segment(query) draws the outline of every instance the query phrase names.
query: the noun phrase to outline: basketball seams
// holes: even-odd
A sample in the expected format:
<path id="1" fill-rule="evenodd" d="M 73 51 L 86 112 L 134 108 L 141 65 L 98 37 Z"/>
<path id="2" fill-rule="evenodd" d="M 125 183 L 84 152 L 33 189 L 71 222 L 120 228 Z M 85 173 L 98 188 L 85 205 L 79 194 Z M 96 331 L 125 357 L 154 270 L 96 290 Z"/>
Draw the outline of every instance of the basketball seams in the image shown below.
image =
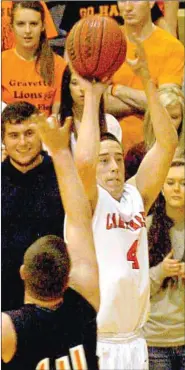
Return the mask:
<path id="1" fill-rule="evenodd" d="M 120 35 L 121 37 L 119 51 L 117 55 L 116 57 L 115 55 L 115 58 L 112 62 L 107 70 L 107 75 L 109 78 L 109 70 L 111 71 L 113 66 L 119 58 L 121 54 L 123 46 L 126 50 L 124 43 L 123 35 L 122 34 L 122 30 Z"/>
<path id="2" fill-rule="evenodd" d="M 94 75 L 98 70 L 100 60 L 100 56 L 102 51 L 102 45 L 104 33 L 105 24 L 105 20 L 102 16 L 101 21 L 102 21 L 101 26 L 101 35 L 99 36 L 100 40 L 98 52 L 98 56 L 96 65 L 95 69 L 92 72 Z M 95 45 L 96 47 L 96 42 Z M 98 30 L 97 31 L 98 33 Z"/>
<path id="3" fill-rule="evenodd" d="M 73 66 L 73 63 L 75 67 L 76 60 L 78 63 L 78 67 L 80 64 L 80 70 L 78 70 L 78 73 L 82 73 L 84 67 L 82 61 L 80 54 L 80 36 L 78 40 L 78 34 L 80 34 L 81 24 L 81 20 L 74 25 L 68 36 L 66 44 L 67 50 L 69 54 L 69 57 Z"/>
<path id="4" fill-rule="evenodd" d="M 109 19 L 109 23 L 108 25 L 108 21 L 105 17 L 104 20 L 104 30 L 103 35 L 101 41 L 101 46 L 99 50 L 100 51 L 99 55 L 99 59 L 100 68 L 97 68 L 96 74 L 98 79 L 100 79 L 106 76 L 113 75 L 114 72 L 118 69 L 122 63 L 120 65 L 120 59 L 122 59 L 124 63 L 124 61 L 122 55 L 122 50 L 124 54 L 125 46 L 123 34 L 120 28 L 118 30 L 117 26 L 116 21 L 112 19 Z M 106 44 L 106 40 L 108 40 L 108 49 L 109 47 L 109 40 L 108 31 L 110 34 L 110 25 L 111 23 L 112 32 L 115 32 L 117 37 L 119 37 L 118 42 L 119 48 L 115 49 L 116 53 L 114 54 L 112 59 L 107 58 L 104 62 L 105 64 L 103 65 L 108 65 L 105 72 L 104 68 L 102 73 L 101 69 L 101 65 L 100 63 L 103 63 L 103 55 L 104 51 L 102 45 L 105 46 Z M 114 68 L 114 67 L 117 63 L 118 67 L 118 68 Z"/>
<path id="5" fill-rule="evenodd" d="M 112 76 L 125 60 L 127 46 L 125 37 L 116 21 L 108 17 L 93 15 L 80 20 L 74 27 L 72 31 L 68 36 L 69 38 L 66 43 L 66 46 L 74 69 L 81 75 L 86 78 L 94 78 L 99 79 Z"/>
<path id="6" fill-rule="evenodd" d="M 88 74 L 88 71 L 86 65 L 84 64 L 84 60 L 82 54 L 82 49 L 81 51 L 82 46 L 80 42 L 81 36 L 83 32 L 83 30 L 85 27 L 85 25 L 86 19 L 80 21 L 83 22 L 79 32 L 79 54 L 81 62 L 82 65 L 87 74 Z"/>
<path id="7" fill-rule="evenodd" d="M 104 25 L 103 25 L 104 27 L 103 32 L 104 30 L 102 37 L 102 42 L 101 44 L 102 47 L 102 44 L 105 45 L 106 45 L 106 40 L 108 39 L 107 34 L 107 32 L 111 32 L 109 31 L 109 27 L 107 27 L 107 19 L 104 19 Z M 103 56 L 104 52 L 103 48 L 101 47 L 101 48 L 100 50 L 99 61 L 99 65 L 100 63 L 100 62 Z M 101 68 L 100 69 L 98 78 L 99 76 L 99 78 L 103 77 L 101 72 Z M 111 69 L 110 68 L 110 65 L 108 65 L 108 68 L 106 68 L 106 72 L 107 74 L 107 69 Z M 114 59 L 112 63 L 110 60 L 111 65 L 112 64 L 114 63 Z M 109 21 L 112 21 L 112 19 L 109 19 Z M 109 62 L 108 58 L 106 61 L 106 63 L 108 59 L 108 63 Z M 105 73 L 102 74 L 105 75 Z"/>
<path id="8" fill-rule="evenodd" d="M 73 61 L 73 54 L 75 59 L 76 59 L 74 44 L 74 35 L 76 30 L 75 26 L 70 32 L 68 36 L 66 44 L 69 58 Z"/>

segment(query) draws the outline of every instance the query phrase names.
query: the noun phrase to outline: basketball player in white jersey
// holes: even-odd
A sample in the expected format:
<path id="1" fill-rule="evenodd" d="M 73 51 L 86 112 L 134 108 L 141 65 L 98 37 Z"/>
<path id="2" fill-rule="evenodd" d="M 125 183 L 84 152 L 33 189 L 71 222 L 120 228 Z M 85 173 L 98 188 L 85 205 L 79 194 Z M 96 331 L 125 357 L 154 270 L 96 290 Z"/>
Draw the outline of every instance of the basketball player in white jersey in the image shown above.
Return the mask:
<path id="1" fill-rule="evenodd" d="M 102 83 L 91 83 L 81 78 L 81 83 L 84 89 L 85 97 L 83 117 L 80 127 L 75 156 L 75 161 L 91 204 L 93 215 L 93 228 L 96 252 L 99 267 L 100 295 L 100 309 L 98 315 L 98 354 L 100 358 L 100 370 L 141 370 L 148 368 L 148 360 L 146 342 L 141 336 L 140 330 L 146 320 L 149 309 L 149 273 L 147 235 L 145 223 L 145 216 L 159 193 L 169 169 L 177 144 L 177 135 L 166 109 L 160 103 L 155 86 L 150 76 L 144 50 L 139 40 L 134 35 L 133 40 L 136 45 L 136 59 L 128 62 L 135 73 L 139 75 L 145 89 L 156 138 L 155 144 L 147 154 L 142 162 L 134 179 L 124 184 L 124 171 L 123 150 L 120 144 L 114 136 L 108 134 L 103 136 L 101 143 L 98 120 L 98 112 L 101 95 L 103 90 Z"/>

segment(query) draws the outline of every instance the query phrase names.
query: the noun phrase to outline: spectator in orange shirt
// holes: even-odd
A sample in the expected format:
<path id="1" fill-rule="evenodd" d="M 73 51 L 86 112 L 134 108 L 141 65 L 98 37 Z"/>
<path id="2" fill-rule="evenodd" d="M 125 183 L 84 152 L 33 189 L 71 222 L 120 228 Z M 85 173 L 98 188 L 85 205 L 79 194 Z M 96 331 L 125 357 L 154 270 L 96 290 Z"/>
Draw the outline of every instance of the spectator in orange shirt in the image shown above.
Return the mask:
<path id="1" fill-rule="evenodd" d="M 53 52 L 48 43 L 45 28 L 45 14 L 44 9 L 39 1 L 23 1 L 21 2 L 14 2 L 12 10 L 12 27 L 15 38 L 15 48 L 7 50 L 2 53 L 2 100 L 7 104 L 19 101 L 26 101 L 36 106 L 39 110 L 47 115 L 58 113 L 60 105 L 61 93 L 61 82 L 66 64 L 63 58 Z"/>
<path id="2" fill-rule="evenodd" d="M 5 1 L 3 0 L 1 3 L 2 24 L 2 38 L 1 43 L 2 51 L 9 49 L 15 46 L 14 34 L 12 30 L 11 23 L 11 21 L 12 1 Z M 58 35 L 57 31 L 52 18 L 48 9 L 44 1 L 39 2 L 41 3 L 44 9 L 45 15 L 45 25 L 47 38 L 50 39 L 57 37 Z"/>
<path id="3" fill-rule="evenodd" d="M 127 59 L 134 59 L 137 57 L 135 47 L 132 41 L 132 34 L 136 33 L 141 40 L 146 52 L 150 72 L 151 76 L 157 87 L 169 85 L 176 85 L 181 86 L 183 77 L 184 55 L 184 48 L 180 41 L 175 38 L 168 32 L 154 25 L 151 19 L 151 8 L 154 3 L 147 1 L 129 1 L 123 2 L 119 1 L 118 4 L 121 14 L 124 19 L 125 24 L 122 29 L 126 36 L 127 40 Z M 127 63 L 123 63 L 119 70 L 114 74 L 112 79 L 113 85 L 109 86 L 105 99 L 105 106 L 107 112 L 114 115 L 119 118 L 122 131 L 123 144 L 126 152 L 131 147 L 137 143 L 143 141 L 143 118 L 146 107 L 146 97 L 142 85 L 137 76 L 131 69 Z"/>

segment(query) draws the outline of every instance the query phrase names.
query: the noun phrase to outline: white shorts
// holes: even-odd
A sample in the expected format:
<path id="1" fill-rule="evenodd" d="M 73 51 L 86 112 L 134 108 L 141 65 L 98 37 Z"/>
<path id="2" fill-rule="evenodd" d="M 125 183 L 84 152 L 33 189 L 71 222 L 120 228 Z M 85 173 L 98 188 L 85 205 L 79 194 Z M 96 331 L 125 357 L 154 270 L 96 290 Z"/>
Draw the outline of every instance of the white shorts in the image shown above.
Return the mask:
<path id="1" fill-rule="evenodd" d="M 100 370 L 148 370 L 149 367 L 148 362 L 148 354 L 147 345 L 145 339 L 141 338 L 135 338 L 130 341 L 120 343 L 120 340 L 118 343 L 108 342 L 98 341 L 97 346 L 97 355 L 99 358 L 99 364 Z"/>

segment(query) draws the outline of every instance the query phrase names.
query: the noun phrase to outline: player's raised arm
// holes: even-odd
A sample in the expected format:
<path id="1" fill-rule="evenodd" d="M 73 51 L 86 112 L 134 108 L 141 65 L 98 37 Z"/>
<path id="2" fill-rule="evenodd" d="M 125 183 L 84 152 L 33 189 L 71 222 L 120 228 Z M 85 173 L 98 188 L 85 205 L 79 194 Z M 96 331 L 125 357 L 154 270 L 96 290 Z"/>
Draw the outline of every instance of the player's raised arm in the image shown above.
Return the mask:
<path id="1" fill-rule="evenodd" d="M 91 203 L 92 209 L 94 209 L 96 205 L 97 197 L 96 172 L 96 167 L 98 159 L 100 147 L 100 137 L 99 116 L 99 112 L 100 100 L 103 93 L 107 87 L 105 84 L 98 82 L 90 82 L 86 80 L 79 76 L 81 85 L 83 88 L 85 96 L 84 99 L 84 108 L 83 115 L 79 130 L 77 143 L 75 153 L 75 162 L 77 167 L 85 189 L 87 195 Z"/>
<path id="2" fill-rule="evenodd" d="M 156 88 L 150 76 L 147 63 L 145 52 L 143 47 L 139 40 L 134 35 L 134 41 L 137 47 L 137 59 L 134 61 L 129 60 L 128 63 L 133 68 L 134 72 L 140 76 L 146 93 L 148 104 L 156 140 L 153 146 L 142 161 L 135 178 L 137 187 L 143 197 L 146 213 L 149 210 L 161 189 L 168 172 L 178 142 L 177 133 L 167 111 L 160 102 Z"/>
<path id="3" fill-rule="evenodd" d="M 85 194 L 84 189 L 76 168 L 68 146 L 69 142 L 69 131 L 71 122 L 71 118 L 67 118 L 66 122 L 62 128 L 58 128 L 54 118 L 50 123 L 45 118 L 41 116 L 38 122 L 38 127 L 41 138 L 44 143 L 48 148 L 51 154 L 53 161 L 58 181 L 61 196 L 68 222 L 68 232 L 67 236 L 68 240 L 68 250 L 71 258 L 72 266 L 69 284 L 72 287 L 82 295 L 97 309 L 99 304 L 98 273 L 92 231 L 92 214 L 89 202 Z"/>

